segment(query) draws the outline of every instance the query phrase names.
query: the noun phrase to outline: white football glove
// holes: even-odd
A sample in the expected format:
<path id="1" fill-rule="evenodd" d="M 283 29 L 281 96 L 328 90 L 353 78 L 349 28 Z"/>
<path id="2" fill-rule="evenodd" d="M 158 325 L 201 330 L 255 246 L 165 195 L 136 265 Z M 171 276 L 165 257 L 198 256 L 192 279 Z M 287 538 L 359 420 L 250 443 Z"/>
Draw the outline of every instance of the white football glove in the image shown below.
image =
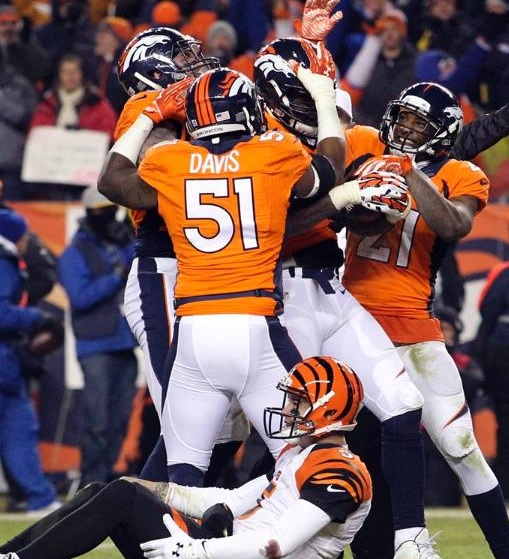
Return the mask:
<path id="1" fill-rule="evenodd" d="M 205 540 L 192 538 L 178 526 L 168 513 L 163 516 L 163 522 L 172 536 L 141 543 L 140 546 L 146 559 L 209 559 L 203 544 Z"/>
<path id="2" fill-rule="evenodd" d="M 343 14 L 340 10 L 332 15 L 332 12 L 340 0 L 307 0 L 304 6 L 302 22 L 297 20 L 295 24 L 298 31 L 303 38 L 313 41 L 323 41 L 336 24 L 342 19 Z"/>
<path id="3" fill-rule="evenodd" d="M 374 171 L 358 177 L 361 199 L 361 205 L 365 208 L 385 214 L 386 216 L 396 220 L 403 219 L 407 216 L 411 208 L 411 199 L 408 193 L 405 179 L 400 175 L 391 172 L 383 171 Z"/>

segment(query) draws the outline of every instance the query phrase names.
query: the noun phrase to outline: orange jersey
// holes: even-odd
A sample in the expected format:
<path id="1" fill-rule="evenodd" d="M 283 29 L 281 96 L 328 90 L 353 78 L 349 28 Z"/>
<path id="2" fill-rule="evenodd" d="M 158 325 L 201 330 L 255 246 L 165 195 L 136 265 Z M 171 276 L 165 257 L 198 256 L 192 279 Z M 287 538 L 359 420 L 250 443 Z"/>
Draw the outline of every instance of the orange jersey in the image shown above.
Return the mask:
<path id="1" fill-rule="evenodd" d="M 114 134 L 114 139 L 115 141 L 124 134 L 146 107 L 159 95 L 160 91 L 148 91 L 144 92 L 141 92 L 131 97 L 125 104 L 117 122 Z M 145 218 L 146 212 L 145 210 L 130 210 L 130 216 L 134 224 L 135 229 L 139 227 Z"/>
<path id="2" fill-rule="evenodd" d="M 307 231 L 286 238 L 283 250 L 283 257 L 288 258 L 303 250 L 316 245 L 324 241 L 329 240 L 337 241 L 336 234 L 329 226 L 331 220 L 325 219 L 320 222 Z M 269 129 L 286 131 L 285 127 L 278 122 L 270 113 L 266 112 L 267 125 Z M 297 200 L 292 203 L 292 207 L 290 211 L 293 209 L 297 210 L 304 206 L 314 203 L 315 200 Z M 304 147 L 310 153 L 312 151 L 304 145 Z"/>
<path id="3" fill-rule="evenodd" d="M 233 145 L 229 151 L 216 156 L 201 145 L 180 141 L 165 142 L 149 149 L 139 168 L 140 176 L 158 191 L 158 207 L 173 241 L 178 262 L 178 274 L 175 290 L 175 299 L 202 297 L 200 301 L 193 300 L 177 308 L 177 315 L 232 313 L 274 315 L 277 307 L 276 299 L 265 294 L 277 290 L 277 264 L 280 256 L 291 193 L 294 185 L 311 164 L 311 158 L 296 138 L 285 132 L 271 131 Z M 264 296 L 250 295 L 254 290 L 264 290 Z"/>
<path id="4" fill-rule="evenodd" d="M 131 97 L 125 104 L 117 122 L 114 134 L 114 139 L 115 141 L 124 134 L 146 107 L 159 95 L 160 91 L 145 91 L 137 94 Z"/>
<path id="5" fill-rule="evenodd" d="M 410 214 L 404 221 L 400 221 L 383 236 L 363 237 L 349 232 L 346 253 L 346 266 L 343 283 L 365 308 L 376 316 L 393 316 L 402 321 L 409 319 L 431 319 L 436 273 L 450 244 L 440 239 L 427 225 L 413 202 Z M 451 159 L 441 163 L 429 164 L 427 172 L 439 192 L 450 200 L 466 194 L 477 199 L 480 211 L 487 204 L 489 182 L 484 172 L 470 162 Z M 365 155 L 382 155 L 386 147 L 378 138 L 378 132 L 370 128 L 357 126 L 347 132 L 347 165 L 353 163 L 353 168 L 366 159 Z M 394 341 L 409 342 L 405 339 L 396 339 L 384 320 L 384 326 Z M 438 329 L 430 323 L 428 334 L 422 334 L 430 339 L 432 329 L 441 336 Z"/>

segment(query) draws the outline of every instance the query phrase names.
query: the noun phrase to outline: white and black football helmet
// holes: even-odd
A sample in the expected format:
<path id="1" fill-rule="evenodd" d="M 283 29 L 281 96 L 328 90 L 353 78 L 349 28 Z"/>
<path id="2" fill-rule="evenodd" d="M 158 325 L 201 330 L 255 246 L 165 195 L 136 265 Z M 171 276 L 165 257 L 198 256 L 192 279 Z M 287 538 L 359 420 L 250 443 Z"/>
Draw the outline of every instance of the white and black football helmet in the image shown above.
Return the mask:
<path id="1" fill-rule="evenodd" d="M 201 42 L 188 35 L 183 34 L 176 30 L 168 27 L 155 27 L 144 31 L 135 36 L 126 46 L 118 61 L 118 79 L 130 97 L 140 91 L 162 89 L 187 77 L 195 77 L 208 70 L 220 67 L 219 59 L 212 57 L 204 57 L 202 53 L 202 46 Z"/>
<path id="2" fill-rule="evenodd" d="M 191 86 L 186 97 L 186 129 L 192 139 L 203 139 L 220 136 L 227 134 L 246 134 L 251 136 L 264 131 L 265 127 L 265 120 L 260 101 L 257 96 L 253 82 L 243 74 L 228 68 L 219 68 L 205 73 L 198 77 Z"/>
<path id="3" fill-rule="evenodd" d="M 317 144 L 318 120 L 314 101 L 295 73 L 288 64 L 289 60 L 294 60 L 306 67 L 335 79 L 335 66 L 331 54 L 322 43 L 316 43 L 297 37 L 276 40 L 263 47 L 258 53 L 254 63 L 254 81 L 258 93 L 265 103 L 270 113 L 288 130 L 294 134 L 306 145 L 311 148 L 315 148 Z"/>
<path id="4" fill-rule="evenodd" d="M 463 126 L 463 113 L 456 98 L 453 93 L 441 85 L 430 82 L 420 82 L 407 88 L 400 94 L 399 98 L 390 102 L 387 107 L 380 127 L 379 136 L 382 142 L 399 152 L 411 154 L 416 154 L 416 161 L 434 160 L 443 158 L 448 155 L 454 146 Z M 425 126 L 417 131 L 400 120 L 401 111 L 409 111 L 415 114 L 425 121 Z M 416 131 L 428 138 L 422 143 L 417 146 L 413 138 Z"/>

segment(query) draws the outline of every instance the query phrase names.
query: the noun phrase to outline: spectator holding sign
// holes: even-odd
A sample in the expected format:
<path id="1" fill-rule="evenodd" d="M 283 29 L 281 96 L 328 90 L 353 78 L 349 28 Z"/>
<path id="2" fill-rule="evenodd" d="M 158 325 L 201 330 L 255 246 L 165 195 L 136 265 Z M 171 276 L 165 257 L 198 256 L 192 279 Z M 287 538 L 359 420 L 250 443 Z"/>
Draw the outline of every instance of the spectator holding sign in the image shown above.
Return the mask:
<path id="1" fill-rule="evenodd" d="M 31 130 L 38 126 L 53 126 L 73 130 L 89 130 L 107 133 L 110 138 L 112 138 L 116 122 L 116 113 L 107 99 L 100 93 L 96 87 L 86 82 L 84 76 L 82 59 L 76 55 L 68 54 L 62 57 L 58 65 L 56 85 L 46 92 L 37 106 L 30 125 Z M 83 190 L 64 185 L 57 193 L 49 194 L 51 198 L 79 199 Z"/>

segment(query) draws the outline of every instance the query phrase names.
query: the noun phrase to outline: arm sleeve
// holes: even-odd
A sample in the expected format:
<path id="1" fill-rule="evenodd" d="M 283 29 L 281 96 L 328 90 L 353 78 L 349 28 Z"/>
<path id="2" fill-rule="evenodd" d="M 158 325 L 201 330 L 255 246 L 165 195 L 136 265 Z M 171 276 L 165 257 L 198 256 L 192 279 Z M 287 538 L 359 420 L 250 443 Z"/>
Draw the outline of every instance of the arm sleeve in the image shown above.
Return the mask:
<path id="1" fill-rule="evenodd" d="M 367 85 L 371 77 L 380 52 L 382 44 L 380 38 L 374 35 L 367 35 L 360 50 L 352 62 L 345 76 L 345 78 L 350 87 L 360 89 L 364 89 Z"/>
<path id="2" fill-rule="evenodd" d="M 473 158 L 483 151 L 489 148 L 509 134 L 509 103 L 499 109 L 489 114 L 481 116 L 464 127 L 453 149 L 451 156 L 457 159 L 469 160 Z"/>
<path id="3" fill-rule="evenodd" d="M 230 509 L 234 517 L 239 516 L 254 507 L 257 503 L 257 499 L 261 497 L 263 490 L 268 486 L 269 482 L 266 476 L 260 476 L 233 490 L 213 487 L 207 488 L 181 486 L 176 484 L 170 483 L 165 502 L 169 505 L 185 515 L 195 518 L 202 518 L 203 514 L 210 506 L 221 502 L 226 504 Z"/>
<path id="4" fill-rule="evenodd" d="M 223 538 L 216 538 L 205 541 L 204 548 L 209 559 L 260 559 L 260 557 L 283 557 L 291 553 L 307 542 L 318 532 L 331 522 L 331 518 L 321 509 L 307 501 L 299 499 L 292 504 L 273 525 Z"/>

